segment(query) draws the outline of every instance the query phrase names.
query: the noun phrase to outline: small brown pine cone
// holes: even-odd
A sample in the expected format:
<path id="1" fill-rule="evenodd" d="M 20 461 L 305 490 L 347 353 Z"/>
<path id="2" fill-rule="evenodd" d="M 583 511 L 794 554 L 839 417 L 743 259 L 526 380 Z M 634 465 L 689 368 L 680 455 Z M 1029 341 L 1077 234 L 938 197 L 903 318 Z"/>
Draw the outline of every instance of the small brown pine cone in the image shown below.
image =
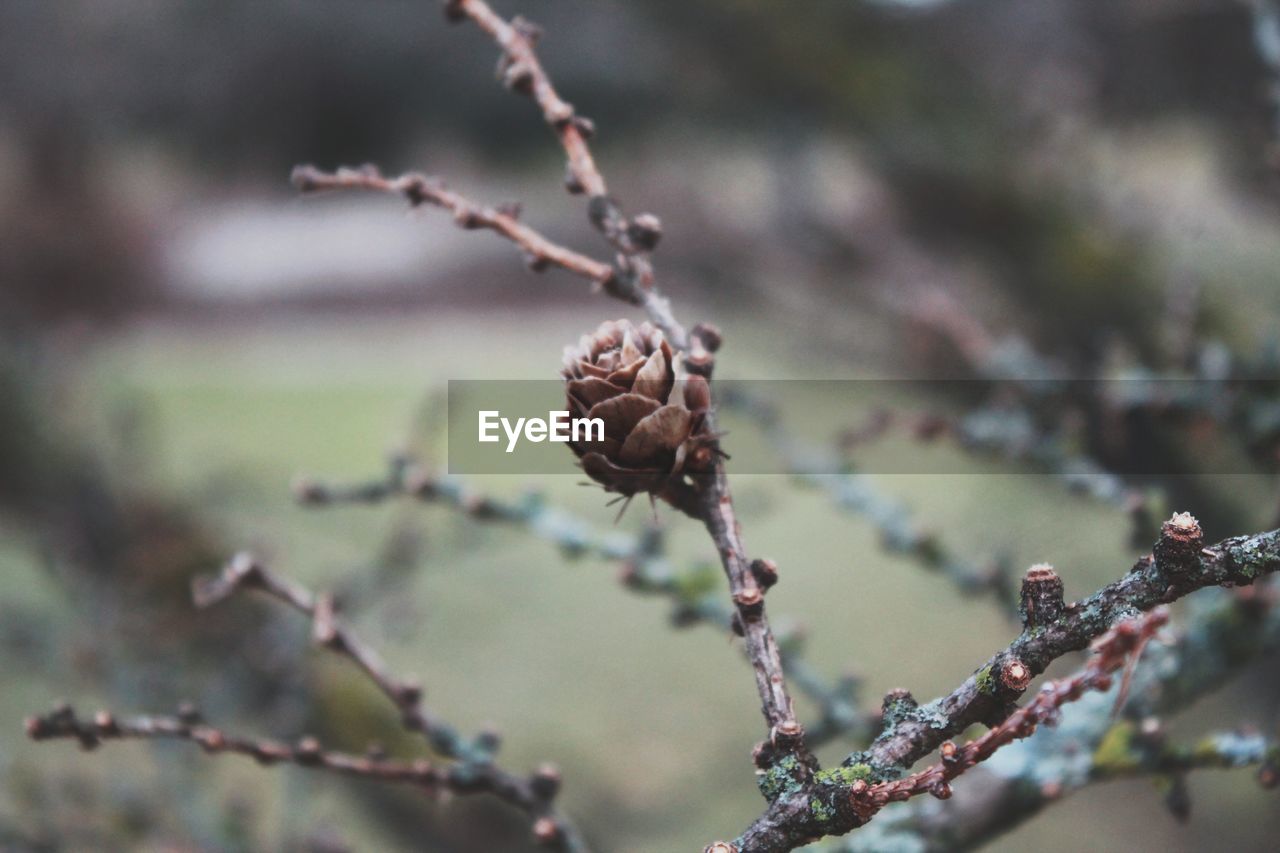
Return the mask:
<path id="1" fill-rule="evenodd" d="M 711 401 L 705 379 L 693 375 L 677 383 L 674 355 L 662 332 L 646 322 L 637 327 L 625 319 L 603 323 L 592 335 L 583 336 L 578 345 L 566 347 L 562 374 L 566 382 L 567 403 L 572 417 L 601 418 L 604 426 L 604 439 L 587 442 L 569 442 L 587 475 L 610 491 L 629 496 L 646 491 L 664 498 L 673 479 L 688 473 L 705 473 L 712 469 L 714 439 L 705 428 L 705 413 Z"/>

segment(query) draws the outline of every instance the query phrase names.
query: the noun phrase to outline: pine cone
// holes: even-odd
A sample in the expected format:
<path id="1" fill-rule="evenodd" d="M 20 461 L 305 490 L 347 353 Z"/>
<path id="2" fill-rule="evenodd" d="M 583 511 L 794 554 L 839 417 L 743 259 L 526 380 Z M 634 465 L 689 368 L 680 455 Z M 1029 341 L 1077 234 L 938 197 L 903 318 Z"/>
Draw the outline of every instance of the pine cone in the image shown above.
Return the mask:
<path id="1" fill-rule="evenodd" d="M 705 415 L 711 399 L 705 378 L 693 374 L 677 380 L 673 352 L 661 332 L 646 321 L 637 328 L 626 319 L 603 323 L 592 335 L 583 336 L 577 346 L 566 346 L 563 372 L 571 417 L 600 418 L 604 423 L 604 438 L 598 441 L 570 443 L 587 475 L 610 491 L 628 496 L 647 491 L 680 506 L 682 502 L 676 491 L 688 492 L 682 482 L 683 474 L 711 472 L 715 441 L 705 428 Z"/>

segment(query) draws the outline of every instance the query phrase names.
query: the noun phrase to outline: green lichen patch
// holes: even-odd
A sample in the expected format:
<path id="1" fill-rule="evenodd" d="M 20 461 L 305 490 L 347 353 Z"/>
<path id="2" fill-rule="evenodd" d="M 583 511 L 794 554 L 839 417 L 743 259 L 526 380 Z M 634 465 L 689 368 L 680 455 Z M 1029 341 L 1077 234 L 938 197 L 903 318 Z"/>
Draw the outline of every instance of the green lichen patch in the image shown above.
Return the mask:
<path id="1" fill-rule="evenodd" d="M 845 765 L 817 772 L 814 777 L 814 781 L 819 785 L 829 786 L 833 785 L 848 786 L 859 780 L 870 781 L 874 770 L 869 764 L 861 763 L 856 763 L 851 765 Z"/>
<path id="2" fill-rule="evenodd" d="M 975 682 L 978 690 L 983 693 L 994 695 L 998 690 L 998 683 L 993 673 L 993 668 L 990 664 L 978 671 L 975 677 Z"/>
<path id="3" fill-rule="evenodd" d="M 1134 739 L 1137 730 L 1134 723 L 1126 721 L 1113 725 L 1106 733 L 1093 754 L 1093 762 L 1096 771 L 1104 774 L 1136 769 L 1143 759 L 1140 751 L 1135 748 Z"/>
<path id="4" fill-rule="evenodd" d="M 801 785 L 805 769 L 794 755 L 787 755 L 769 768 L 757 775 L 757 785 L 762 795 L 771 803 L 783 795 L 797 792 Z"/>

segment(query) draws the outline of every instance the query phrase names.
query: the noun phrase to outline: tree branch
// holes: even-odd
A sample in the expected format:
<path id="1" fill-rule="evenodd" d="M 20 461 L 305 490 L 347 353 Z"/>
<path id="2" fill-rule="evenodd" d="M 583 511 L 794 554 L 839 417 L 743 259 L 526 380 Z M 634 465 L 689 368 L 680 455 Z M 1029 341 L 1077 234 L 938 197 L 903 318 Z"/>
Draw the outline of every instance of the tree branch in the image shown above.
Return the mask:
<path id="1" fill-rule="evenodd" d="M 1120 720 L 1114 713 L 1124 685 L 1087 697 L 1064 712 L 1061 723 L 1003 751 L 976 771 L 983 779 L 960 787 L 951 801 L 917 806 L 904 804 L 888 808 L 868 826 L 826 850 L 865 853 L 903 846 L 933 853 L 974 849 L 1029 820 L 1050 804 L 1092 783 L 1119 776 L 1158 775 L 1168 779 L 1167 802 L 1184 814 L 1190 802 L 1178 789 L 1177 776 L 1197 766 L 1247 766 L 1261 763 L 1258 780 L 1265 787 L 1280 784 L 1280 746 L 1258 734 L 1224 733 L 1203 738 L 1190 750 L 1168 744 L 1161 720 L 1220 686 L 1249 663 L 1280 648 L 1280 609 L 1275 608 L 1273 591 L 1258 584 L 1234 592 L 1196 595 L 1190 615 L 1174 638 L 1151 642 L 1133 673 Z"/>
<path id="2" fill-rule="evenodd" d="M 527 266 L 534 271 L 541 271 L 550 266 L 556 266 L 606 287 L 615 274 L 609 265 L 556 244 L 533 229 L 519 222 L 519 206 L 495 207 L 482 206 L 447 188 L 439 179 L 415 173 L 389 178 L 382 176 L 376 167 L 369 165 L 356 169 L 343 167 L 329 174 L 307 164 L 293 169 L 292 181 L 299 192 L 306 193 L 335 190 L 365 190 L 401 195 L 414 207 L 429 204 L 451 212 L 457 226 L 465 230 L 488 229 L 511 241 L 524 251 Z"/>
<path id="3" fill-rule="evenodd" d="M 1081 650 L 1120 619 L 1171 602 L 1203 587 L 1247 585 L 1263 575 L 1280 570 L 1280 530 L 1226 540 L 1204 549 L 1199 526 L 1192 517 L 1180 513 L 1164 524 L 1154 555 L 1141 558 L 1125 577 L 1106 586 L 1084 601 L 1066 606 L 1055 621 L 1030 628 L 1004 650 L 995 655 L 951 694 L 917 709 L 879 736 L 867 752 L 866 759 L 882 774 L 907 767 L 968 726 L 980 722 L 995 724 L 1008 715 L 1010 705 L 1025 689 L 1027 680 L 1042 672 L 1054 660 L 1070 652 Z M 1011 667 L 1022 666 L 1029 674 L 1027 679 L 1010 680 L 1005 677 Z"/>
<path id="4" fill-rule="evenodd" d="M 606 182 L 595 163 L 587 142 L 595 133 L 594 122 L 577 114 L 573 106 L 559 96 L 537 57 L 534 46 L 541 33 L 536 26 L 518 16 L 508 23 L 482 0 L 445 0 L 445 18 L 454 22 L 469 19 L 497 43 L 503 54 L 498 74 L 509 90 L 532 98 L 539 107 L 544 119 L 556 134 L 567 156 L 566 188 L 572 193 L 585 193 L 588 198 L 588 216 L 591 223 L 618 252 L 616 274 L 603 284 L 607 293 L 645 309 L 653 323 L 661 329 L 675 350 L 688 350 L 693 343 L 689 334 L 674 316 L 670 303 L 657 289 L 648 253 L 656 246 L 662 235 L 661 223 L 653 214 L 641 214 L 629 220 L 608 193 Z"/>
<path id="5" fill-rule="evenodd" d="M 867 821 L 848 811 L 812 811 L 812 794 L 824 778 L 838 790 L 826 796 L 831 803 L 844 803 L 859 790 L 895 781 L 908 767 L 972 724 L 983 723 L 995 729 L 1018 712 L 1013 704 L 1035 677 L 1060 656 L 1081 649 L 1122 622 L 1208 586 L 1243 586 L 1280 569 L 1280 530 L 1228 539 L 1206 548 L 1197 521 L 1183 512 L 1166 521 L 1152 555 L 1140 559 L 1126 577 L 1107 586 L 1083 602 L 1063 605 L 1059 586 L 1056 601 L 1051 590 L 1033 588 L 1045 578 L 1044 568 L 1030 572 L 1022 596 L 1039 600 L 1039 606 L 1028 611 L 1023 634 L 949 695 L 919 708 L 905 695 L 892 705 L 886 701 L 885 729 L 868 750 L 850 755 L 839 769 L 816 773 L 810 768 L 779 762 L 765 772 L 776 774 L 767 793 L 771 806 L 740 839 L 739 851 L 786 850 L 825 834 L 841 834 Z"/>
<path id="6" fill-rule="evenodd" d="M 569 558 L 586 555 L 622 563 L 621 581 L 626 588 L 639 594 L 660 595 L 673 602 L 672 623 L 678 626 L 705 623 L 742 636 L 743 623 L 734 610 L 722 604 L 714 578 L 708 580 L 698 567 L 677 572 L 666 558 L 661 529 L 651 527 L 640 536 L 594 530 L 589 523 L 547 503 L 535 493 L 513 502 L 478 493 L 456 478 L 435 476 L 411 460 L 393 456 L 385 478 L 350 484 L 327 484 L 306 477 L 295 482 L 294 493 L 303 505 L 320 507 L 343 502 L 374 503 L 399 496 L 450 506 L 476 521 L 516 525 L 557 545 Z M 783 667 L 792 672 L 799 687 L 819 707 L 820 717 L 806 734 L 811 746 L 844 736 L 865 742 L 871 737 L 874 715 L 863 711 L 856 702 L 857 680 L 848 678 L 832 683 L 817 673 L 803 658 L 799 635 L 777 642 Z M 761 572 L 768 572 L 762 560 Z"/>
<path id="7" fill-rule="evenodd" d="M 260 591 L 310 617 L 314 642 L 351 660 L 399 710 L 404 727 L 422 734 L 435 752 L 453 762 L 439 770 L 426 761 L 405 764 L 325 752 L 313 738 L 305 738 L 295 747 L 231 736 L 198 723 L 198 715 L 189 712 L 180 718 L 148 717 L 118 720 L 105 711 L 88 723 L 79 721 L 68 707 L 28 721 L 28 734 L 35 740 L 75 736 L 87 749 L 97 745 L 98 740 L 125 737 L 165 737 L 192 740 L 211 752 L 229 751 L 252 756 L 265 763 L 285 761 L 383 781 L 400 782 L 467 793 L 487 792 L 527 813 L 536 839 L 547 846 L 570 853 L 587 850 L 573 825 L 552 804 L 559 788 L 559 772 L 547 765 L 528 777 L 517 776 L 497 766 L 493 760 L 499 742 L 489 735 L 467 740 L 423 707 L 421 686 L 391 675 L 378 654 L 337 618 L 332 596 L 315 594 L 291 580 L 268 570 L 247 554 L 239 554 L 217 576 L 196 579 L 192 592 L 197 608 L 210 607 L 244 589 Z"/>

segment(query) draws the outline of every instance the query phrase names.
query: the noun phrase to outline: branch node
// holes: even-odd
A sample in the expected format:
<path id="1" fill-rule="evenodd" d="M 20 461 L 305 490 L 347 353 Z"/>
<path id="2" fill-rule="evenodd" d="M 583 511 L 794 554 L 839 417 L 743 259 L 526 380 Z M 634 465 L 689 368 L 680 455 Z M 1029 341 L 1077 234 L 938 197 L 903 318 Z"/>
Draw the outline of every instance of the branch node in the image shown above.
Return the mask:
<path id="1" fill-rule="evenodd" d="M 1190 578 L 1201 570 L 1200 550 L 1204 547 L 1203 532 L 1196 518 L 1185 512 L 1175 514 L 1162 524 L 1159 538 L 1152 550 L 1157 568 L 1167 581 L 1171 582 Z"/>
<path id="2" fill-rule="evenodd" d="M 299 741 L 294 749 L 295 761 L 302 766 L 314 766 L 322 760 L 322 750 L 319 741 L 314 737 L 306 736 Z"/>
<path id="3" fill-rule="evenodd" d="M 1064 606 L 1064 586 L 1062 580 L 1050 564 L 1037 564 L 1030 567 L 1022 580 L 1019 609 L 1024 627 L 1029 630 L 1050 624 L 1061 616 Z"/>
<path id="4" fill-rule="evenodd" d="M 777 748 L 788 748 L 797 746 L 802 742 L 804 734 L 803 726 L 797 721 L 793 719 L 785 719 L 771 728 L 770 735 L 770 743 Z"/>
<path id="5" fill-rule="evenodd" d="M 691 331 L 691 336 L 701 341 L 704 348 L 713 353 L 717 352 L 722 344 L 723 337 L 719 328 L 711 323 L 702 322 L 695 325 Z"/>
<path id="6" fill-rule="evenodd" d="M 1020 693 L 1026 690 L 1032 678 L 1031 669 L 1019 659 L 1011 657 L 1003 662 L 1000 669 L 1000 682 L 1007 689 L 1016 693 Z"/>
<path id="7" fill-rule="evenodd" d="M 650 213 L 641 213 L 636 216 L 628 223 L 627 230 L 628 239 L 637 247 L 646 251 L 651 251 L 656 248 L 663 235 L 662 221 L 655 215 Z"/>
<path id="8" fill-rule="evenodd" d="M 758 588 L 750 588 L 734 594 L 733 599 L 744 622 L 750 622 L 758 620 L 763 613 L 764 605 L 764 593 Z"/>
<path id="9" fill-rule="evenodd" d="M 553 818 L 545 816 L 539 818 L 534 822 L 532 832 L 537 842 L 545 846 L 550 846 L 558 844 L 563 840 L 563 831 L 559 823 Z"/>
<path id="10" fill-rule="evenodd" d="M 560 772 L 556 766 L 551 764 L 543 764 L 534 771 L 530 778 L 530 786 L 535 796 L 545 801 L 551 801 L 556 797 L 561 787 L 562 779 Z"/>
<path id="11" fill-rule="evenodd" d="M 465 21 L 467 17 L 465 9 L 462 0 L 446 0 L 443 7 L 443 12 L 445 20 L 451 24 L 456 24 Z"/>
<path id="12" fill-rule="evenodd" d="M 886 729 L 894 727 L 918 707 L 918 703 L 907 689 L 897 688 L 887 692 L 882 701 L 882 715 L 883 725 Z"/>
<path id="13" fill-rule="evenodd" d="M 753 560 L 750 566 L 751 573 L 761 588 L 768 590 L 776 584 L 779 578 L 777 565 L 773 560 L 761 558 Z M 706 386 L 705 380 L 700 377 L 702 387 Z"/>

